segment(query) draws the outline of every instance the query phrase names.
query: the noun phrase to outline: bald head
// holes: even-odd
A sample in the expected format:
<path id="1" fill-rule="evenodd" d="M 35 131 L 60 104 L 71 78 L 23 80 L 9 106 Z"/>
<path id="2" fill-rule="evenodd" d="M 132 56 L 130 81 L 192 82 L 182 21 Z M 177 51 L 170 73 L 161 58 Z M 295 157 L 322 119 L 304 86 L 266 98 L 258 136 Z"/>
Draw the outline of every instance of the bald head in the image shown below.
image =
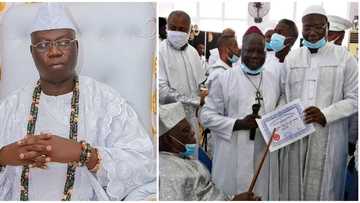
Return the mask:
<path id="1" fill-rule="evenodd" d="M 168 17 L 168 29 L 174 31 L 179 31 L 186 32 L 186 33 L 190 31 L 190 27 L 191 21 L 190 17 L 186 12 L 178 10 L 171 12 Z"/>

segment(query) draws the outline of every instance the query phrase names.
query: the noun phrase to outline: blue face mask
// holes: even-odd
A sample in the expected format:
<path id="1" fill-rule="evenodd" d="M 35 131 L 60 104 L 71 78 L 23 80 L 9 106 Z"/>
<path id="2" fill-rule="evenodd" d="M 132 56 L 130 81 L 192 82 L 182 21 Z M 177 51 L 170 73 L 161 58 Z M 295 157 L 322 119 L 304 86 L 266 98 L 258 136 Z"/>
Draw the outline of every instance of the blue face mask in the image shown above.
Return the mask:
<path id="1" fill-rule="evenodd" d="M 177 142 L 183 146 L 185 147 L 185 151 L 180 153 L 180 156 L 187 157 L 189 158 L 194 156 L 195 155 L 196 145 L 197 144 L 185 144 L 185 145 L 177 139 L 175 137 L 171 136 L 170 137 L 172 138 Z"/>
<path id="2" fill-rule="evenodd" d="M 272 50 L 272 48 L 270 44 L 271 43 L 265 42 L 265 46 L 267 50 Z"/>
<path id="3" fill-rule="evenodd" d="M 250 69 L 243 63 L 242 62 L 240 66 L 241 68 L 244 72 L 252 75 L 256 75 L 262 72 L 263 70 L 263 66 L 260 67 L 255 70 Z"/>
<path id="4" fill-rule="evenodd" d="M 308 41 L 304 38 L 303 41 L 303 45 L 308 48 L 313 49 L 317 49 L 321 48 L 325 46 L 326 42 L 325 38 L 324 37 L 318 41 L 314 43 L 312 43 Z"/>
<path id="5" fill-rule="evenodd" d="M 274 33 L 271 38 L 270 45 L 275 52 L 278 52 L 284 49 L 286 46 L 284 45 L 286 37 L 277 33 Z"/>
<path id="6" fill-rule="evenodd" d="M 239 59 L 239 57 L 234 54 L 233 55 L 231 58 L 229 56 L 228 59 L 232 64 L 236 63 Z"/>
<path id="7" fill-rule="evenodd" d="M 186 144 L 185 147 L 186 151 L 185 149 L 185 152 L 181 152 L 180 155 L 186 157 L 193 157 L 195 156 L 196 144 Z"/>

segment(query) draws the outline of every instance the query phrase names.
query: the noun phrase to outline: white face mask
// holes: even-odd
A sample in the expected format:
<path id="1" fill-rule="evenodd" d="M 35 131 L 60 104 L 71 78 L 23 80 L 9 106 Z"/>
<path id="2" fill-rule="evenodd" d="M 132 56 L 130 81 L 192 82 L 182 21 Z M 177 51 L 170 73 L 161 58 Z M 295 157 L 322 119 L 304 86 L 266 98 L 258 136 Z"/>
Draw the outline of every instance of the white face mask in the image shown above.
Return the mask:
<path id="1" fill-rule="evenodd" d="M 188 33 L 183 32 L 179 31 L 175 31 L 167 30 L 167 38 L 168 40 L 174 48 L 179 49 L 184 46 L 184 45 L 188 43 L 189 35 Z"/>

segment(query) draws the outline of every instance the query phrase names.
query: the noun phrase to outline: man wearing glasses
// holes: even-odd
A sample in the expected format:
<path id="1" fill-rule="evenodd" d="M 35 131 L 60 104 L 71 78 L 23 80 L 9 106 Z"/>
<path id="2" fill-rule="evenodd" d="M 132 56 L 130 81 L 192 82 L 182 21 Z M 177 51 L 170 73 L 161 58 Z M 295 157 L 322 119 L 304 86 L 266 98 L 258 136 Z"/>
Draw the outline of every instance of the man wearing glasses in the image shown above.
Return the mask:
<path id="1" fill-rule="evenodd" d="M 37 83 L 21 89 L 3 101 L 0 106 L 0 200 L 124 200 L 142 200 L 150 197 L 156 192 L 153 147 L 150 139 L 140 122 L 134 110 L 113 89 L 90 78 L 77 75 L 75 68 L 77 64 L 79 43 L 76 39 L 76 28 L 62 6 L 49 4 L 40 8 L 31 31 L 31 43 L 30 50 L 39 74 L 39 79 Z"/>
<path id="2" fill-rule="evenodd" d="M 282 200 L 342 200 L 344 192 L 346 162 L 349 130 L 347 126 L 348 117 L 357 112 L 358 84 L 358 69 L 356 60 L 348 52 L 345 48 L 327 42 L 327 38 L 329 23 L 324 9 L 320 6 L 311 6 L 306 9 L 302 18 L 303 27 L 302 32 L 304 40 L 303 47 L 290 52 L 285 60 L 286 66 L 285 92 L 287 103 L 300 98 L 305 108 L 304 113 L 304 122 L 314 124 L 316 132 L 282 149 L 280 155 L 280 196 Z"/>

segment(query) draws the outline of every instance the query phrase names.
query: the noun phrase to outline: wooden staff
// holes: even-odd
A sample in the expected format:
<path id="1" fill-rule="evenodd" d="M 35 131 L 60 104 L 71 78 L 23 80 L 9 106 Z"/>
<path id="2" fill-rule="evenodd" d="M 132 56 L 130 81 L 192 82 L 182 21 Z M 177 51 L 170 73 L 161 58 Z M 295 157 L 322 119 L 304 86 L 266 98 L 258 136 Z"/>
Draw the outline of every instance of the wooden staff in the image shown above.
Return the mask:
<path id="1" fill-rule="evenodd" d="M 275 135 L 276 128 L 274 128 L 274 129 L 271 136 L 269 143 L 268 143 L 265 151 L 262 158 L 260 163 L 253 178 L 250 186 L 248 190 L 248 192 L 252 192 L 254 188 L 256 182 L 259 174 L 263 165 L 265 159 L 268 153 L 270 145 L 271 145 L 273 139 L 274 133 Z"/>

